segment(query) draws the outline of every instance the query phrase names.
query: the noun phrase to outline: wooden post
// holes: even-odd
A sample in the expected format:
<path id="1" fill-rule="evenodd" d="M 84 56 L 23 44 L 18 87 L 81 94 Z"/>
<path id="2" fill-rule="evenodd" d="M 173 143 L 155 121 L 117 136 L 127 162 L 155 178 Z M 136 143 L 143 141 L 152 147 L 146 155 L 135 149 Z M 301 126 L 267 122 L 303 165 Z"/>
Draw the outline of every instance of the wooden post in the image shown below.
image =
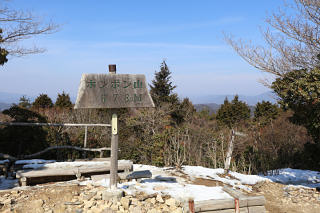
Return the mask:
<path id="1" fill-rule="evenodd" d="M 85 131 L 84 144 L 84 148 L 88 147 L 87 146 L 87 126 L 85 126 Z"/>
<path id="2" fill-rule="evenodd" d="M 111 159 L 110 178 L 110 188 L 116 188 L 117 186 L 117 180 L 118 162 L 118 121 L 117 114 L 113 114 L 112 117 L 112 122 L 111 148 Z"/>
<path id="3" fill-rule="evenodd" d="M 110 188 L 113 189 L 117 187 L 117 183 L 118 161 L 118 118 L 116 113 L 113 113 L 112 115 L 111 126 L 111 157 L 110 180 Z M 109 65 L 109 73 L 112 74 L 116 74 L 116 65 Z"/>
<path id="4" fill-rule="evenodd" d="M 84 148 L 88 147 L 87 146 L 87 126 L 85 126 L 85 130 L 84 143 Z M 86 158 L 86 153 L 84 150 L 83 154 L 83 158 Z"/>

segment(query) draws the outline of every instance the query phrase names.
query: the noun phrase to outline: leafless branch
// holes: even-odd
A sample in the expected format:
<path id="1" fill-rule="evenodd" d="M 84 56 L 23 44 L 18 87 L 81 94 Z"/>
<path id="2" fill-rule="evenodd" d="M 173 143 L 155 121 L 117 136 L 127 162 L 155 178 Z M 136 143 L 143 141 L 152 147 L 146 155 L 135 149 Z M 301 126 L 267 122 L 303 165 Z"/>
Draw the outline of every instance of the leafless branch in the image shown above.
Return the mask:
<path id="1" fill-rule="evenodd" d="M 262 45 L 255 45 L 250 42 L 246 42 L 240 39 L 235 39 L 234 36 L 225 34 L 225 40 L 240 56 L 250 64 L 261 71 L 273 74 L 277 77 L 281 77 L 284 74 L 293 70 L 305 68 L 306 69 L 314 68 L 318 62 L 317 57 L 320 52 L 320 1 L 316 0 L 295 0 L 293 5 L 285 5 L 285 8 L 279 10 L 266 19 L 266 22 L 270 27 L 262 31 L 262 33 L 265 43 Z M 290 9 L 295 13 L 291 14 L 285 11 L 286 7 Z"/>

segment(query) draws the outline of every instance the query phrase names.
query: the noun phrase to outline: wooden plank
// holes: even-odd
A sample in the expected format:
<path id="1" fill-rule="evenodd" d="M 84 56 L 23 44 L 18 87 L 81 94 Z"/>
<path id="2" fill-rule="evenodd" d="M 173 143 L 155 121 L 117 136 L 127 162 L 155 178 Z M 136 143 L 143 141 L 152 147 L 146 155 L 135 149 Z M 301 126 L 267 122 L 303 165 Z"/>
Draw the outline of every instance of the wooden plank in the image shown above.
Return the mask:
<path id="1" fill-rule="evenodd" d="M 218 210 L 208 211 L 203 212 L 205 213 L 235 213 L 235 209 L 224 209 L 222 210 Z M 240 213 L 249 213 L 248 210 L 248 208 L 240 208 Z"/>
<path id="2" fill-rule="evenodd" d="M 247 206 L 264 206 L 266 201 L 265 202 L 265 197 L 263 196 L 249 196 L 251 197 L 247 196 L 249 197 L 241 198 L 239 199 L 240 205 L 240 207 Z"/>
<path id="3" fill-rule="evenodd" d="M 144 74 L 82 74 L 76 102 L 75 105 L 75 109 L 80 108 L 112 108 L 145 107 L 155 107 L 152 99 L 148 91 L 146 80 Z"/>
<path id="4" fill-rule="evenodd" d="M 213 200 L 199 201 L 195 202 L 195 210 L 196 212 L 203 211 L 217 210 L 230 209 L 235 209 L 235 204 L 234 199 L 221 199 L 217 200 Z M 242 197 L 239 201 L 239 207 L 241 208 L 249 206 L 261 206 L 265 205 L 265 200 L 264 196 L 255 196 L 251 197 Z"/>
<path id="5" fill-rule="evenodd" d="M 223 191 L 227 192 L 229 194 L 233 197 L 237 199 L 239 199 L 240 205 L 240 207 L 247 206 L 261 206 L 265 205 L 265 200 L 264 196 L 248 196 L 244 194 L 240 191 L 239 191 L 227 186 L 224 186 L 223 189 Z"/>
<path id="6" fill-rule="evenodd" d="M 29 178 L 33 177 L 50 176 L 66 176 L 75 175 L 79 173 L 83 174 L 90 173 L 105 172 L 109 172 L 110 170 L 110 162 L 104 162 L 102 163 L 97 165 L 93 165 L 87 166 L 86 165 L 74 167 L 56 168 L 42 168 L 34 170 L 28 171 L 23 171 L 21 170 L 16 172 L 16 178 L 26 177 Z M 131 162 L 123 162 L 119 161 L 118 168 L 118 170 L 122 170 L 123 171 L 128 170 L 132 170 L 133 163 Z"/>
<path id="7" fill-rule="evenodd" d="M 266 210 L 264 206 L 250 206 L 252 207 L 248 207 L 249 213 L 265 213 L 266 211 Z"/>
<path id="8" fill-rule="evenodd" d="M 265 207 L 263 206 L 256 206 L 252 207 L 246 207 L 240 208 L 240 213 L 265 213 L 266 211 Z M 222 210 L 216 210 L 206 211 L 202 211 L 205 213 L 235 213 L 235 209 L 224 209 Z"/>
<path id="9" fill-rule="evenodd" d="M 204 211 L 204 213 L 235 213 L 235 209 L 223 209 L 221 210 L 216 210 L 208 211 Z M 247 207 L 243 207 L 245 208 L 240 208 L 240 213 L 250 213 Z"/>
<path id="10" fill-rule="evenodd" d="M 229 194 L 234 198 L 239 198 L 237 199 L 243 198 L 246 196 L 240 191 L 239 191 L 227 186 L 225 186 L 221 189 Z"/>
<path id="11" fill-rule="evenodd" d="M 231 209 L 233 209 L 234 211 L 235 206 L 234 199 L 213 199 L 211 200 L 199 201 L 195 201 L 195 212 L 207 211 L 214 210 Z"/>

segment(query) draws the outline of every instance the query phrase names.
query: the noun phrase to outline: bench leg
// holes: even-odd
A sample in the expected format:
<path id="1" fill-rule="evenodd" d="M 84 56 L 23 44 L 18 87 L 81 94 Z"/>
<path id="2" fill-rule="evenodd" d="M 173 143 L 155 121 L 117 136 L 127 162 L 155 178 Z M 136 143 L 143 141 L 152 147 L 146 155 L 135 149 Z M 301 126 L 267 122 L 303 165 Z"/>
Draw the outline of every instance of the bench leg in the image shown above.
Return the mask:
<path id="1" fill-rule="evenodd" d="M 24 177 L 20 178 L 21 187 L 22 186 L 27 186 L 27 178 L 25 177 Z"/>

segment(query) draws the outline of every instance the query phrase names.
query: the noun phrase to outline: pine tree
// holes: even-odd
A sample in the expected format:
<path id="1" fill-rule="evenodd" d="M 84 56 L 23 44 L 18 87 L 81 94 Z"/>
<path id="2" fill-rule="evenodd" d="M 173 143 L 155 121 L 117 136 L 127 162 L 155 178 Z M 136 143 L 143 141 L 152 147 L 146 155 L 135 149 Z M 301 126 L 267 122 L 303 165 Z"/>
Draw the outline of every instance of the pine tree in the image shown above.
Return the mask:
<path id="1" fill-rule="evenodd" d="M 239 122 L 244 121 L 250 118 L 250 109 L 247 104 L 243 102 L 238 100 L 238 95 L 236 95 L 232 101 L 231 100 L 231 104 L 226 97 L 224 104 L 222 104 L 217 113 L 216 119 L 222 124 L 227 126 L 230 128 L 232 128 L 239 123 Z"/>
<path id="2" fill-rule="evenodd" d="M 29 109 L 31 107 L 30 98 L 29 100 L 26 96 L 22 96 L 19 101 L 19 102 L 18 106 L 22 108 Z"/>
<path id="3" fill-rule="evenodd" d="M 178 98 L 173 96 L 172 92 L 176 87 L 177 86 L 173 86 L 171 80 L 170 82 L 171 74 L 171 73 L 165 61 L 163 61 L 160 67 L 160 71 L 155 73 L 155 78 L 156 79 L 152 80 L 152 85 L 149 85 L 151 89 L 150 92 L 154 102 L 156 106 L 158 106 L 162 103 L 169 102 L 174 102 L 178 100 Z"/>
<path id="4" fill-rule="evenodd" d="M 72 102 L 71 102 L 69 94 L 66 94 L 63 90 L 63 93 L 62 94 L 58 94 L 58 96 L 56 100 L 55 105 L 56 107 L 67 108 L 71 108 L 72 106 Z"/>
<path id="5" fill-rule="evenodd" d="M 276 118 L 278 118 L 277 117 L 279 113 L 279 109 L 277 105 L 272 103 L 268 101 L 263 101 L 260 103 L 259 101 L 256 105 L 254 113 L 254 120 L 258 122 L 259 122 L 259 124 L 263 126 L 269 123 L 270 123 L 270 121 Z"/>
<path id="6" fill-rule="evenodd" d="M 53 106 L 53 104 L 51 98 L 46 94 L 40 94 L 35 100 L 32 105 L 35 108 L 49 108 Z"/>

